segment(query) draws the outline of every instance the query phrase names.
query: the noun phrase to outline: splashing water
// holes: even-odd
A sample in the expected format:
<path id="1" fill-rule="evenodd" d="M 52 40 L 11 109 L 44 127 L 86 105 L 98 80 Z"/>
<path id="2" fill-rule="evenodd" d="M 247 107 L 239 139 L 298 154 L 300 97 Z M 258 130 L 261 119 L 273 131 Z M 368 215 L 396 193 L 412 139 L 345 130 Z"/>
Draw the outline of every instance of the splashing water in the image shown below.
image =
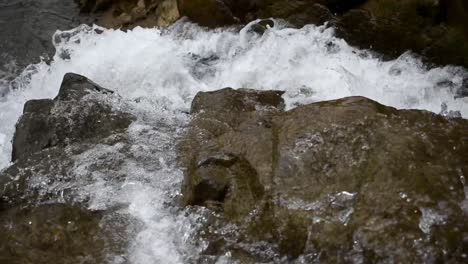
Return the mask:
<path id="1" fill-rule="evenodd" d="M 209 31 L 182 21 L 165 30 L 136 28 L 127 32 L 84 26 L 68 31 L 58 31 L 53 39 L 57 51 L 51 64 L 41 63 L 29 67 L 7 87 L 5 82 L 0 82 L 0 91 L 10 91 L 0 99 L 0 169 L 8 166 L 11 153 L 11 141 L 16 123 L 27 100 L 41 98 L 53 98 L 57 93 L 64 74 L 70 72 L 81 74 L 105 87 L 116 91 L 128 104 L 131 112 L 138 117 L 128 131 L 134 160 L 125 160 L 118 173 L 126 176 L 125 183 L 96 182 L 83 188 L 83 192 L 91 197 L 90 208 L 108 208 L 121 203 L 129 204 L 125 213 L 142 223 L 142 227 L 129 239 L 128 257 L 131 263 L 184 263 L 187 254 L 193 254 L 198 250 L 186 248 L 192 220 L 183 217 L 166 206 L 179 191 L 182 174 L 175 161 L 175 141 L 188 121 L 186 115 L 193 97 L 200 91 L 214 90 L 226 87 L 286 90 L 284 97 L 289 108 L 302 104 L 354 95 L 361 95 L 398 108 L 413 108 L 439 112 L 443 103 L 449 110 L 460 111 L 464 117 L 468 117 L 468 100 L 454 98 L 454 93 L 461 85 L 466 74 L 462 69 L 450 66 L 426 70 L 419 60 L 406 53 L 394 61 L 383 62 L 373 57 L 367 52 L 354 49 L 333 35 L 333 30 L 323 27 L 307 26 L 301 29 L 287 29 L 278 24 L 260 36 L 249 30 L 251 23 L 239 32 L 230 29 Z M 85 167 L 100 157 L 116 156 L 119 150 L 98 146 L 75 159 L 75 174 L 87 173 Z"/>
<path id="2" fill-rule="evenodd" d="M 1 143 L 0 168 L 7 166 L 11 148 L 9 141 L 14 131 L 14 125 L 21 113 L 23 105 L 27 100 L 35 98 L 50 98 L 55 96 L 65 73 L 72 72 L 84 75 L 103 86 L 114 90 L 129 100 L 145 98 L 155 104 L 171 110 L 187 110 L 194 95 L 199 91 L 214 90 L 226 87 L 286 90 L 285 98 L 289 108 L 301 104 L 355 95 L 365 96 L 384 104 L 400 108 L 412 108 L 440 112 L 442 102 L 451 110 L 460 111 L 464 117 L 468 116 L 467 99 L 454 99 L 454 91 L 461 86 L 466 72 L 459 68 L 450 66 L 426 70 L 420 61 L 405 53 L 395 61 L 383 62 L 362 51 L 350 47 L 344 41 L 333 36 L 333 29 L 321 27 L 307 26 L 301 29 L 287 29 L 278 25 L 268 30 L 262 37 L 248 31 L 250 24 L 239 33 L 232 31 L 207 31 L 188 23 L 180 22 L 166 30 L 136 28 L 132 31 L 108 30 L 96 27 L 81 26 L 71 31 L 57 32 L 53 39 L 57 52 L 51 65 L 43 63 L 31 66 L 13 82 L 17 88 L 1 99 L 0 134 Z"/>

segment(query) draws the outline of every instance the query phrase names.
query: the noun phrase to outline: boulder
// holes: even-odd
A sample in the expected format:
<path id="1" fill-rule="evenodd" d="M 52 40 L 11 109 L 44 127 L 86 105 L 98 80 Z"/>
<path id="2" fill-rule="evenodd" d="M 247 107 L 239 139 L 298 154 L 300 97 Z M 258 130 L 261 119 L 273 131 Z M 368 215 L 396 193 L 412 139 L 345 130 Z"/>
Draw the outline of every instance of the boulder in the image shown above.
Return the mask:
<path id="1" fill-rule="evenodd" d="M 0 210 L 19 204 L 34 204 L 39 201 L 53 200 L 58 194 L 73 197 L 73 192 L 65 193 L 59 188 L 66 188 L 66 183 L 75 181 L 72 169 L 74 165 L 73 156 L 83 152 L 98 144 L 104 144 L 113 145 L 126 140 L 126 130 L 135 117 L 129 114 L 115 109 L 105 100 L 119 100 L 113 92 L 94 83 L 85 77 L 71 73 L 67 73 L 64 78 L 58 94 L 53 100 L 45 99 L 28 101 L 25 105 L 23 114 L 18 121 L 13 139 L 13 152 L 12 157 L 13 165 L 0 172 Z M 103 164 L 103 166 L 113 166 L 117 168 L 119 164 Z M 47 184 L 50 188 L 44 188 L 43 184 Z M 80 179 L 85 182 L 90 179 Z"/>
<path id="2" fill-rule="evenodd" d="M 279 91 L 269 91 L 259 92 L 251 90 L 236 90 L 228 88 L 215 92 L 201 93 L 196 96 L 192 104 L 192 114 L 196 114 L 196 118 L 192 122 L 195 126 L 190 132 L 190 138 L 179 145 L 187 155 L 181 157 L 190 172 L 184 187 L 184 204 L 203 205 L 213 202 L 223 206 L 225 212 L 234 218 L 238 218 L 251 211 L 256 201 L 262 197 L 264 188 L 268 188 L 271 180 L 269 176 L 272 167 L 261 166 L 269 163 L 271 148 L 272 135 L 270 130 L 272 113 L 284 108 L 284 104 Z M 204 144 L 214 144 L 218 136 L 226 135 L 225 149 L 205 148 Z M 196 156 L 191 155 L 193 151 L 197 152 Z M 246 155 L 238 155 L 244 151 Z"/>
<path id="3" fill-rule="evenodd" d="M 297 27 L 302 27 L 308 24 L 321 25 L 325 24 L 326 22 L 333 21 L 334 17 L 331 12 L 327 7 L 320 4 L 314 4 L 312 5 L 308 5 L 304 7 L 301 11 L 293 13 L 286 17 L 286 20 L 293 25 Z"/>
<path id="4" fill-rule="evenodd" d="M 204 255 L 207 259 L 216 259 L 228 252 L 237 260 L 245 262 L 293 261 L 342 263 L 383 262 L 405 262 L 428 263 L 444 262 L 465 263 L 468 232 L 466 202 L 465 178 L 468 173 L 468 121 L 460 118 L 449 118 L 420 110 L 397 110 L 363 97 L 351 97 L 301 106 L 285 112 L 280 91 L 224 90 L 198 94 L 192 105 L 192 119 L 185 138 L 178 147 L 181 165 L 186 168 L 181 203 L 186 206 L 203 206 L 212 211 L 209 222 L 199 235 L 209 243 Z"/>
<path id="5" fill-rule="evenodd" d="M 101 0 L 79 0 L 78 2 L 81 12 L 91 14 L 95 19 L 95 23 L 102 26 L 110 28 L 122 28 L 126 29 L 138 26 L 151 27 L 164 27 L 169 25 L 178 20 L 180 16 L 176 0 Z"/>
<path id="6" fill-rule="evenodd" d="M 213 27 L 219 27 L 231 25 L 235 24 L 240 22 L 240 20 L 234 16 L 230 8 L 226 4 L 223 0 L 178 0 L 178 5 L 180 12 L 183 16 L 187 16 L 188 18 L 202 26 Z"/>
<path id="7" fill-rule="evenodd" d="M 85 189 L 96 181 L 109 182 L 119 182 L 123 177 L 118 173 L 125 155 L 120 158 L 115 155 L 104 156 L 86 163 L 86 167 L 80 169 L 80 155 L 96 148 L 122 148 L 127 142 L 127 128 L 134 119 L 132 115 L 119 109 L 114 103 L 121 99 L 110 90 L 106 89 L 79 75 L 68 73 L 64 78 L 58 94 L 53 100 L 48 99 L 32 100 L 27 102 L 24 107 L 24 112 L 17 124 L 13 142 L 13 164 L 0 172 L 0 256 L 0 263 L 101 263 L 108 262 L 110 257 L 121 255 L 126 245 L 123 239 L 116 237 L 113 232 L 126 232 L 118 224 L 117 215 L 111 219 L 116 221 L 118 228 L 105 221 L 113 214 L 113 209 L 99 210 L 88 210 L 90 195 Z"/>
<path id="8" fill-rule="evenodd" d="M 16 126 L 16 131 L 13 140 L 12 162 L 18 159 L 25 159 L 36 152 L 59 145 L 62 146 L 76 142 L 85 142 L 103 138 L 126 129 L 133 120 L 128 114 L 112 111 L 111 106 L 103 104 L 97 99 L 92 99 L 93 95 L 110 94 L 113 92 L 103 88 L 84 77 L 76 74 L 68 73 L 64 77 L 61 87 L 57 96 L 54 100 L 45 99 L 41 100 L 32 100 L 27 102 L 24 107 L 24 112 Z M 92 98 L 87 101 L 85 97 Z"/>
<path id="9" fill-rule="evenodd" d="M 455 1 L 412 0 L 406 1 L 378 0 L 370 0 L 361 6 L 362 10 L 352 10 L 341 15 L 335 24 L 337 29 L 337 36 L 343 38 L 352 45 L 360 48 L 371 49 L 383 55 L 385 59 L 394 59 L 409 50 L 423 56 L 426 62 L 440 65 L 453 64 L 468 67 L 468 39 L 465 28 L 458 22 L 467 18 L 454 10 Z M 462 5 L 457 5 L 462 10 Z"/>

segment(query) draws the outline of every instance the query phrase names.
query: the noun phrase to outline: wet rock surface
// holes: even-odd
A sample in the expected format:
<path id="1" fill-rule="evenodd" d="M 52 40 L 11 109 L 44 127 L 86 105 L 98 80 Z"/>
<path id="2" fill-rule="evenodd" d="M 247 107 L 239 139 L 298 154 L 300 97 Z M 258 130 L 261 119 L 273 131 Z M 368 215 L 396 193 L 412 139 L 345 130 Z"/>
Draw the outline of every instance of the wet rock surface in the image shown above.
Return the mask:
<path id="1" fill-rule="evenodd" d="M 227 255 L 243 263 L 269 262 L 290 263 L 360 263 L 364 262 L 379 263 L 395 262 L 434 263 L 441 262 L 464 263 L 467 257 L 468 237 L 465 178 L 468 173 L 468 121 L 458 118 L 449 119 L 429 112 L 414 110 L 399 110 L 382 105 L 363 97 L 352 97 L 300 106 L 285 113 L 280 91 L 260 91 L 224 89 L 219 91 L 198 94 L 192 105 L 192 119 L 185 139 L 179 145 L 180 163 L 186 168 L 182 204 L 186 206 L 202 206 L 206 208 L 208 224 L 199 234 L 209 242 L 203 257 L 209 264 Z"/>
<path id="2" fill-rule="evenodd" d="M 126 129 L 131 122 L 132 118 L 126 114 L 112 111 L 110 105 L 103 105 L 99 100 L 88 100 L 85 104 L 80 104 L 83 98 L 91 94 L 112 94 L 113 92 L 97 85 L 92 82 L 85 77 L 73 74 L 65 74 L 61 88 L 57 96 L 54 100 L 45 99 L 28 101 L 25 105 L 23 114 L 16 127 L 16 131 L 13 141 L 13 147 L 12 160 L 25 159 L 29 156 L 41 150 L 58 146 L 65 146 L 76 142 L 83 143 L 90 141 L 96 143 L 103 138 Z"/>
<path id="3" fill-rule="evenodd" d="M 30 208 L 17 207 L 9 209 L 1 213 L 0 222 L 0 234 L 2 238 L 0 242 L 0 262 L 5 263 L 17 264 L 36 263 L 102 263 L 106 262 L 105 255 L 101 252 L 105 252 L 107 243 L 104 232 L 99 226 L 102 216 L 99 212 L 86 211 L 78 206 L 59 204 L 48 204 Z"/>
<path id="4" fill-rule="evenodd" d="M 54 48 L 52 44 L 52 35 L 57 29 L 64 30 L 76 27 L 80 24 L 89 22 L 89 19 L 84 16 L 79 16 L 79 10 L 74 0 L 0 0 L 0 78 L 13 78 L 25 67 L 30 64 L 39 62 L 40 57 L 51 57 L 54 53 Z"/>
<path id="5" fill-rule="evenodd" d="M 406 51 L 412 51 L 421 55 L 429 62 L 441 65 L 454 64 L 468 67 L 468 39 L 467 30 L 468 20 L 459 12 L 466 12 L 467 8 L 462 6 L 461 1 L 452 0 L 446 1 L 413 0 L 409 1 L 374 0 L 366 2 L 360 10 L 352 10 L 346 13 L 337 21 L 337 35 L 347 40 L 350 44 L 361 48 L 372 49 L 381 53 L 388 58 L 394 58 Z M 454 6 L 458 6 L 458 12 L 454 12 Z M 454 22 L 464 20 L 465 22 Z"/>
<path id="6" fill-rule="evenodd" d="M 52 189 L 60 182 L 73 182 L 73 168 L 74 164 L 72 156 L 78 155 L 99 144 L 113 145 L 125 142 L 125 131 L 134 119 L 130 114 L 113 109 L 105 100 L 119 100 L 118 96 L 114 95 L 112 91 L 103 88 L 84 77 L 69 72 L 64 77 L 59 93 L 54 100 L 45 99 L 28 101 L 25 105 L 23 114 L 17 123 L 16 130 L 13 140 L 13 150 L 12 157 L 13 165 L 3 171 L 0 179 L 3 184 L 0 194 L 1 200 L 0 209 L 20 202 L 35 203 L 37 198 L 46 200 L 55 195 L 64 195 L 63 190 L 56 190 L 40 194 L 35 192 L 42 188 L 34 184 L 47 185 Z"/>
<path id="7" fill-rule="evenodd" d="M 210 0 L 179 0 L 178 5 L 182 14 L 189 17 L 189 18 L 203 26 L 213 27 L 226 26 L 238 23 L 241 21 L 236 18 L 230 9 L 224 1 Z"/>
<path id="8" fill-rule="evenodd" d="M 136 26 L 153 27 L 157 27 L 168 26 L 180 18 L 179 10 L 177 4 L 177 0 L 94 0 L 75 0 L 79 5 L 80 9 L 83 14 L 91 14 L 95 19 L 95 23 L 102 26 L 110 28 L 132 28 Z"/>
<path id="9" fill-rule="evenodd" d="M 85 168 L 80 168 L 79 157 L 96 148 L 104 149 L 114 147 L 124 149 L 123 144 L 127 142 L 126 130 L 135 117 L 114 108 L 120 97 L 111 91 L 103 88 L 82 76 L 70 73 L 65 75 L 58 95 L 52 100 L 46 99 L 29 101 L 25 104 L 24 113 L 18 122 L 13 142 L 13 164 L 0 172 L 0 234 L 2 238 L 0 245 L 0 259 L 2 263 L 103 263 L 110 261 L 108 257 L 120 253 L 125 243 L 105 228 L 109 226 L 109 212 L 88 209 L 88 201 L 91 194 L 84 190 L 98 180 L 106 182 L 110 176 L 112 181 L 118 182 L 121 178 L 117 171 L 122 161 L 113 156 L 103 157 L 87 164 Z M 105 170 L 99 179 L 94 178 L 94 173 Z M 116 215 L 113 221 L 118 224 L 120 218 Z"/>

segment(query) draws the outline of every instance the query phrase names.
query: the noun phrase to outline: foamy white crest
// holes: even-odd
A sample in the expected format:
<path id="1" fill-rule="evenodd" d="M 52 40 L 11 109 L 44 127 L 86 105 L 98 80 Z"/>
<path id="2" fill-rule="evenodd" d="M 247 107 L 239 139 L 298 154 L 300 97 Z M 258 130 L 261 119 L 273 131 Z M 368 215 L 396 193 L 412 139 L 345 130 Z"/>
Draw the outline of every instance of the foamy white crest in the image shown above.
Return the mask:
<path id="1" fill-rule="evenodd" d="M 83 26 L 69 31 L 57 32 L 53 39 L 57 52 L 51 64 L 39 63 L 28 68 L 14 83 L 8 94 L 0 99 L 0 168 L 6 167 L 9 163 L 14 125 L 21 114 L 24 103 L 30 99 L 55 97 L 65 73 L 72 72 L 86 76 L 104 87 L 117 91 L 128 104 L 128 110 L 139 117 L 128 130 L 134 160 L 126 160 L 117 173 L 125 176 L 125 182 L 104 182 L 97 180 L 82 190 L 84 194 L 91 196 L 91 207 L 96 208 L 107 208 L 121 204 L 129 204 L 124 213 L 141 222 L 143 226 L 130 238 L 128 258 L 132 263 L 181 263 L 186 261 L 186 255 L 195 251 L 186 248 L 190 229 L 190 220 L 172 212 L 166 205 L 177 192 L 181 179 L 181 171 L 175 166 L 174 133 L 187 122 L 185 112 L 189 110 L 191 101 L 197 92 L 218 89 L 225 87 L 286 90 L 285 98 L 288 108 L 301 104 L 353 95 L 361 95 L 398 108 L 415 108 L 438 112 L 444 102 L 450 110 L 460 111 L 464 117 L 468 117 L 468 103 L 466 99 L 454 99 L 454 91 L 461 86 L 465 72 L 459 68 L 447 67 L 426 70 L 418 60 L 406 53 L 395 61 L 383 62 L 362 51 L 350 47 L 342 40 L 334 37 L 333 30 L 323 27 L 307 26 L 301 29 L 288 29 L 278 25 L 269 29 L 261 36 L 251 32 L 248 26 L 239 33 L 233 30 L 207 31 L 189 23 L 180 22 L 165 30 L 136 28 L 128 32 Z M 87 174 L 86 165 L 101 156 L 118 155 L 118 144 L 111 149 L 99 146 L 75 158 L 76 174 Z M 4 85 L 0 91 L 8 90 Z"/>

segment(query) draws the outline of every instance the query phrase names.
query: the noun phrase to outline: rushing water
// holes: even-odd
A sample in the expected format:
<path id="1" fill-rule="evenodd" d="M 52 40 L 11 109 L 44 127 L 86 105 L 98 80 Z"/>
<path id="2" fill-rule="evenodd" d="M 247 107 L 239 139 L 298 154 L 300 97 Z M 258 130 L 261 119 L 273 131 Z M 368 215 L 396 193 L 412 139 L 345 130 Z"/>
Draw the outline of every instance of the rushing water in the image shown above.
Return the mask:
<path id="1" fill-rule="evenodd" d="M 142 224 L 129 237 L 127 258 L 133 263 L 182 263 L 199 249 L 187 242 L 195 219 L 189 219 L 167 206 L 178 192 L 182 175 L 181 170 L 176 167 L 174 145 L 188 119 L 186 113 L 189 109 L 191 101 L 197 92 L 218 89 L 225 87 L 286 90 L 285 99 L 289 108 L 301 104 L 353 95 L 361 95 L 398 108 L 413 108 L 439 112 L 443 103 L 451 110 L 460 111 L 464 117 L 468 117 L 468 99 L 454 99 L 455 91 L 461 87 L 466 74 L 462 69 L 451 66 L 427 70 L 419 60 L 406 53 L 394 61 L 383 62 L 364 51 L 356 50 L 333 36 L 333 30 L 323 27 L 307 26 L 301 29 L 288 29 L 278 25 L 269 29 L 261 36 L 251 32 L 248 26 L 238 32 L 234 29 L 207 31 L 189 23 L 180 22 L 165 30 L 137 28 L 128 32 L 83 26 L 66 32 L 57 32 L 53 39 L 57 52 L 51 64 L 40 63 L 29 67 L 13 82 L 0 81 L 0 91 L 10 91 L 0 99 L 0 168 L 8 167 L 15 124 L 26 101 L 35 98 L 52 98 L 57 94 L 64 73 L 74 72 L 88 77 L 102 86 L 116 91 L 127 103 L 128 110 L 139 117 L 131 126 L 128 132 L 135 160 L 127 160 L 118 173 L 128 177 L 123 185 L 97 181 L 82 190 L 91 199 L 91 208 L 105 208 L 124 203 L 128 205 L 125 214 Z M 86 166 L 98 160 L 117 156 L 119 145 L 109 149 L 98 146 L 75 159 L 75 175 L 86 174 Z M 114 262 L 124 261 L 116 256 Z M 92 172 L 103 175 L 107 171 Z M 156 129 L 151 128 L 156 123 L 160 126 Z"/>

